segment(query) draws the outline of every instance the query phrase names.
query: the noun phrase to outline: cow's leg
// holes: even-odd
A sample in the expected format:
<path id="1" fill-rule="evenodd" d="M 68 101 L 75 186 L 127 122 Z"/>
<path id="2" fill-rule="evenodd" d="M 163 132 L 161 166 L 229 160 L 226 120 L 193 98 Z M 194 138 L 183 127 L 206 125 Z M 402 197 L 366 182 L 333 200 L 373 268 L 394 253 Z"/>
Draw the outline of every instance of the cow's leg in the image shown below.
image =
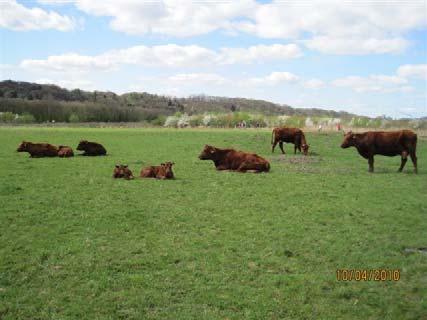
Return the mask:
<path id="1" fill-rule="evenodd" d="M 402 172 L 403 169 L 407 161 L 408 152 L 407 151 L 403 151 L 401 155 L 401 164 L 399 169 L 398 172 Z"/>
<path id="2" fill-rule="evenodd" d="M 419 172 L 417 170 L 417 159 L 415 151 L 411 151 L 410 154 L 410 156 L 414 166 L 414 171 L 415 173 Z"/>
<path id="3" fill-rule="evenodd" d="M 274 150 L 278 142 L 277 140 L 274 140 L 272 147 L 272 153 L 274 153 Z"/>
<path id="4" fill-rule="evenodd" d="M 216 170 L 229 170 L 229 168 L 224 165 L 218 165 L 217 167 L 216 165 Z"/>
<path id="5" fill-rule="evenodd" d="M 298 145 L 294 144 L 294 154 L 296 154 L 297 146 Z"/>
<path id="6" fill-rule="evenodd" d="M 373 172 L 374 170 L 374 158 L 375 157 L 371 156 L 368 158 L 369 168 L 369 172 Z"/>
<path id="7" fill-rule="evenodd" d="M 246 167 L 248 167 L 246 162 L 242 162 L 239 167 L 238 167 L 236 171 L 241 172 L 245 172 L 249 169 Z"/>
<path id="8" fill-rule="evenodd" d="M 283 141 L 280 141 L 279 144 L 279 146 L 283 154 L 285 154 L 285 152 L 283 146 Z"/>
<path id="9" fill-rule="evenodd" d="M 237 169 L 238 172 L 245 172 L 249 171 L 254 172 L 258 172 L 260 171 L 259 167 L 256 163 L 250 162 L 242 162 L 238 168 Z"/>

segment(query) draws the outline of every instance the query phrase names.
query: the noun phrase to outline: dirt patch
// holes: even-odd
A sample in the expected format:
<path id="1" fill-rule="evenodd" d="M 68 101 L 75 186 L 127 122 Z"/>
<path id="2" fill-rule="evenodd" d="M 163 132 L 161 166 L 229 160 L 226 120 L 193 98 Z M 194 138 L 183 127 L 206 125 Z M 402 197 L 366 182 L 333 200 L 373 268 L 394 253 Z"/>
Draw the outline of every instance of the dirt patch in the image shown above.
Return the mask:
<path id="1" fill-rule="evenodd" d="M 427 248 L 425 247 L 422 247 L 418 248 L 405 248 L 403 249 L 403 253 L 407 254 L 416 253 L 423 254 L 427 254 Z"/>
<path id="2" fill-rule="evenodd" d="M 290 156 L 285 154 L 284 156 L 283 154 L 276 157 L 270 159 L 274 162 L 281 162 L 293 164 L 303 164 L 318 163 L 322 161 L 322 157 L 309 155 L 307 156 L 293 156 L 295 155 Z"/>

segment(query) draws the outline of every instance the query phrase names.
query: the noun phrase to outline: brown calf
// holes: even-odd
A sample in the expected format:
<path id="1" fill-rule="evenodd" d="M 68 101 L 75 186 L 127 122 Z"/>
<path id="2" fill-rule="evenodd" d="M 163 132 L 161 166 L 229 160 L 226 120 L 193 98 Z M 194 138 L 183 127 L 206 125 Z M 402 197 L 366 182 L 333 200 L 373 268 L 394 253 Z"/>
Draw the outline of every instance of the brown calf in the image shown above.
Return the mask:
<path id="1" fill-rule="evenodd" d="M 74 155 L 73 151 L 71 147 L 67 146 L 60 145 L 58 148 L 58 157 L 73 157 Z"/>
<path id="2" fill-rule="evenodd" d="M 409 153 L 414 166 L 414 172 L 417 173 L 417 159 L 416 155 L 417 135 L 413 132 L 409 130 L 399 130 L 401 131 L 383 132 L 377 132 L 373 131 L 357 134 L 351 132 L 351 131 L 344 135 L 344 140 L 341 145 L 341 148 L 355 147 L 360 155 L 368 160 L 369 166 L 369 172 L 374 172 L 374 155 L 394 156 L 401 155 L 401 164 L 398 171 L 401 172 L 406 164 L 408 155 Z"/>
<path id="3" fill-rule="evenodd" d="M 209 145 L 205 145 L 204 149 L 199 156 L 199 159 L 204 160 L 212 160 L 214 163 L 217 170 L 231 170 L 241 172 L 251 171 L 256 172 L 267 172 L 270 170 L 270 166 L 269 162 L 265 159 L 255 154 L 238 151 L 231 149 L 220 149 Z"/>
<path id="4" fill-rule="evenodd" d="M 37 143 L 27 142 L 23 141 L 19 146 L 17 150 L 17 152 L 28 152 L 30 155 L 30 157 L 57 157 L 58 155 L 58 149 L 56 146 L 46 143 Z"/>
<path id="5" fill-rule="evenodd" d="M 297 149 L 301 152 L 301 148 L 304 155 L 307 155 L 308 153 L 309 146 L 306 141 L 305 136 L 302 130 L 298 128 L 287 128 L 283 127 L 281 128 L 274 128 L 272 132 L 272 137 L 271 141 L 272 147 L 272 152 L 274 152 L 275 147 L 279 142 L 279 146 L 283 154 L 285 153 L 283 146 L 283 142 L 290 143 L 294 143 L 294 155 Z"/>
<path id="6" fill-rule="evenodd" d="M 100 144 L 95 142 L 90 142 L 82 139 L 76 149 L 82 151 L 84 151 L 83 156 L 97 156 L 106 155 L 107 152 L 105 148 Z"/>
<path id="7" fill-rule="evenodd" d="M 132 171 L 128 168 L 128 165 L 122 165 L 116 164 L 113 173 L 113 178 L 123 178 L 127 180 L 135 179 L 134 178 Z"/>
<path id="8" fill-rule="evenodd" d="M 167 163 L 163 163 L 159 166 L 150 166 L 142 169 L 140 173 L 140 177 L 145 178 L 169 179 L 174 179 L 174 175 L 172 170 L 173 162 L 165 162 Z"/>

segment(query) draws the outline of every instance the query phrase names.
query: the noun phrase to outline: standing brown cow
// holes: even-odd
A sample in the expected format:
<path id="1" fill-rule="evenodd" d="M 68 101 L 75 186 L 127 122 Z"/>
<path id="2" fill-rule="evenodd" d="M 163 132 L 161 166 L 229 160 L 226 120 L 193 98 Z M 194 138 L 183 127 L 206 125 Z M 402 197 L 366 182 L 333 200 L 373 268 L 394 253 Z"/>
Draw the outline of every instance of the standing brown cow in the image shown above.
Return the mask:
<path id="1" fill-rule="evenodd" d="M 199 156 L 199 159 L 204 160 L 212 160 L 214 163 L 217 170 L 232 170 L 240 172 L 254 171 L 255 172 L 267 172 L 270 170 L 270 166 L 269 162 L 265 159 L 255 154 L 242 152 L 243 151 L 237 151 L 233 149 L 222 149 L 214 147 L 209 145 L 205 145 L 204 149 Z"/>
<path id="2" fill-rule="evenodd" d="M 23 141 L 19 146 L 17 150 L 17 152 L 28 152 L 32 158 L 39 157 L 57 157 L 58 155 L 58 149 L 56 146 L 46 143 L 35 143 Z"/>
<path id="3" fill-rule="evenodd" d="M 147 178 L 168 179 L 174 179 L 174 175 L 172 170 L 173 162 L 165 162 L 167 163 L 163 163 L 159 166 L 150 166 L 142 169 L 140 173 L 140 177 L 143 178 Z"/>
<path id="4" fill-rule="evenodd" d="M 401 131 L 381 132 L 370 131 L 363 133 L 357 134 L 350 132 L 344 134 L 344 140 L 341 145 L 341 148 L 347 148 L 353 146 L 357 149 L 359 154 L 368 160 L 369 166 L 369 172 L 374 172 L 374 155 L 378 154 L 386 156 L 392 156 L 401 155 L 401 164 L 398 171 L 401 172 L 406 164 L 408 155 L 409 153 L 414 166 L 414 172 L 417 173 L 417 159 L 416 155 L 417 135 L 413 132 L 409 130 L 399 130 Z"/>
<path id="5" fill-rule="evenodd" d="M 271 141 L 272 147 L 272 152 L 274 152 L 275 147 L 279 142 L 279 146 L 283 154 L 285 153 L 283 146 L 283 142 L 290 143 L 294 143 L 294 155 L 297 149 L 301 152 L 301 148 L 304 155 L 307 155 L 308 153 L 309 146 L 306 141 L 305 136 L 302 130 L 298 128 L 287 128 L 283 127 L 281 128 L 274 128 L 272 132 L 272 137 Z"/>

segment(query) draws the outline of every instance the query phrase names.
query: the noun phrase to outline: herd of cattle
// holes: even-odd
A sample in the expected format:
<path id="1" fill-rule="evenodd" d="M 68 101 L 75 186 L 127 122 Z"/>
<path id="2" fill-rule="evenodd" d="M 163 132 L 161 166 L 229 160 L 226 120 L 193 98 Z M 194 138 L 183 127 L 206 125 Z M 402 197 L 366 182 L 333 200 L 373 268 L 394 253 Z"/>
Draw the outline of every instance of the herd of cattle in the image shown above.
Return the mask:
<path id="1" fill-rule="evenodd" d="M 374 171 L 374 155 L 394 156 L 401 155 L 401 164 L 398 171 L 402 171 L 409 155 L 413 163 L 415 173 L 417 173 L 417 159 L 416 155 L 417 135 L 409 130 L 398 130 L 400 131 L 381 132 L 371 131 L 363 133 L 345 133 L 341 148 L 355 147 L 360 155 L 368 160 L 370 173 Z M 206 144 L 199 157 L 200 160 L 212 160 L 217 170 L 228 170 L 240 172 L 268 172 L 271 164 L 265 159 L 257 154 L 238 151 L 231 149 L 222 149 Z M 303 130 L 296 128 L 275 128 L 272 132 L 272 153 L 277 143 L 284 155 L 283 143 L 294 143 L 294 153 L 298 150 L 307 156 L 309 148 Z M 58 147 L 47 143 L 33 143 L 23 141 L 16 151 L 21 152 L 28 152 L 31 157 L 73 157 L 74 153 L 71 147 L 62 145 Z M 167 162 L 157 166 L 151 166 L 143 168 L 140 173 L 140 178 L 174 179 L 174 175 L 172 170 L 173 162 Z M 82 156 L 102 156 L 107 154 L 106 149 L 99 143 L 82 140 L 76 149 L 83 152 Z M 127 165 L 116 164 L 113 173 L 113 178 L 122 178 L 129 180 L 135 178 Z"/>

